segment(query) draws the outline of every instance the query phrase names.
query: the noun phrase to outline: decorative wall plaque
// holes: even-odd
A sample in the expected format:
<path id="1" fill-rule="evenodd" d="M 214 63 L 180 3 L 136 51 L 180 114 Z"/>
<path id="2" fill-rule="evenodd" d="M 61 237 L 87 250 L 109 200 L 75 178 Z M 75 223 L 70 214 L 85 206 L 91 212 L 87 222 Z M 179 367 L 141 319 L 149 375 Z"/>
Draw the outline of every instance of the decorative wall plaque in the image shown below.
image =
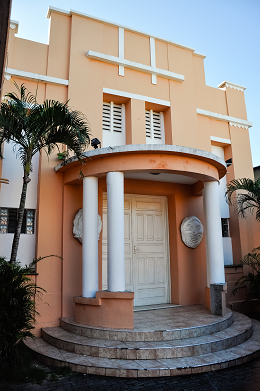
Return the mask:
<path id="1" fill-rule="evenodd" d="M 200 220 L 195 216 L 189 216 L 184 219 L 181 224 L 180 231 L 181 229 L 181 237 L 183 242 L 187 247 L 191 248 L 195 248 L 199 245 L 202 240 L 203 236 L 203 226 Z"/>
<path id="2" fill-rule="evenodd" d="M 77 213 L 74 219 L 73 224 L 73 233 L 74 237 L 80 241 L 82 243 L 83 222 L 83 209 L 80 209 Z M 98 241 L 99 239 L 100 233 L 102 229 L 102 222 L 101 217 L 98 213 L 98 231 L 97 233 L 98 237 Z"/>

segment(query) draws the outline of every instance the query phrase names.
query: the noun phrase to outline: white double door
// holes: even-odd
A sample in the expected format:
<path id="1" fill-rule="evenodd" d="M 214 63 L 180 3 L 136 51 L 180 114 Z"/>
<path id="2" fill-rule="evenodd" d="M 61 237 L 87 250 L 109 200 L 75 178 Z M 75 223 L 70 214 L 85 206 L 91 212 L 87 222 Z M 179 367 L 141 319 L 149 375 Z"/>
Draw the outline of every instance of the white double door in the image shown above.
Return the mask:
<path id="1" fill-rule="evenodd" d="M 166 197 L 162 197 L 131 195 L 125 195 L 124 202 L 124 219 L 125 273 L 126 285 L 124 289 L 135 292 L 135 297 L 134 306 L 168 303 L 170 298 L 169 285 L 168 236 L 167 211 L 167 201 Z M 102 260 L 102 289 L 107 290 L 107 202 L 106 195 L 104 195 L 103 211 Z"/>

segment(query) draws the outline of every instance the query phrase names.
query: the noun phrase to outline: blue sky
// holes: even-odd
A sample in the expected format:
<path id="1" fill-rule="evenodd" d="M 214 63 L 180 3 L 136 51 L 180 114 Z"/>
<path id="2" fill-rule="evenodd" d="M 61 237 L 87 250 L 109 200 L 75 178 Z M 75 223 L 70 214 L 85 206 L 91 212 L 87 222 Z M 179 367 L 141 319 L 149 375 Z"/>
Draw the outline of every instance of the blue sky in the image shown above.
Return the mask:
<path id="1" fill-rule="evenodd" d="M 18 36 L 27 39 L 47 43 L 49 21 L 46 17 L 48 7 L 52 6 L 66 10 L 72 9 L 152 34 L 191 47 L 207 56 L 204 62 L 207 85 L 214 87 L 225 80 L 246 86 L 245 95 L 247 108 L 248 120 L 254 123 L 250 131 L 250 137 L 253 162 L 254 166 L 260 165 L 260 79 L 259 75 L 260 69 L 260 0 L 156 0 L 131 0 L 127 2 L 119 0 L 13 0 L 11 18 L 19 22 L 19 29 Z"/>

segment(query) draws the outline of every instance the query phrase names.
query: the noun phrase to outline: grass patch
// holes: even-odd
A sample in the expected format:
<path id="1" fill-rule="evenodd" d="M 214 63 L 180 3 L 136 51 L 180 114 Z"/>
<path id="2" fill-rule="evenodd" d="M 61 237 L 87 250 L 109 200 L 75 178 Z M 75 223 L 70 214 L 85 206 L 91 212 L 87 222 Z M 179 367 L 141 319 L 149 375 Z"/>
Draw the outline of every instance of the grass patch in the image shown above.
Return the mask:
<path id="1" fill-rule="evenodd" d="M 48 367 L 41 364 L 35 361 L 32 350 L 31 352 L 21 341 L 18 346 L 18 355 L 17 360 L 14 365 L 8 366 L 5 362 L 1 361 L 0 364 L 0 382 L 21 383 L 36 383 L 41 384 L 45 380 L 55 381 L 62 377 L 70 375 L 72 373 L 69 367 Z"/>

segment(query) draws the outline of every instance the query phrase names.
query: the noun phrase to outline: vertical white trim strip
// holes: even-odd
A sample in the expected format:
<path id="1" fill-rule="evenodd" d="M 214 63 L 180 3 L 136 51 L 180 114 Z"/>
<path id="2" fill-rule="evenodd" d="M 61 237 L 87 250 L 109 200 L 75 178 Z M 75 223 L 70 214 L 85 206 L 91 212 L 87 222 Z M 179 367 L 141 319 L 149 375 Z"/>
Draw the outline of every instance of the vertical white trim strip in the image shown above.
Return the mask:
<path id="1" fill-rule="evenodd" d="M 110 116 L 111 114 L 110 119 L 110 132 L 113 132 L 114 128 L 113 130 L 113 119 L 114 111 L 113 106 L 114 108 L 114 104 L 115 103 L 111 102 L 111 112 Z"/>
<path id="2" fill-rule="evenodd" d="M 164 116 L 163 112 L 160 112 L 161 120 L 161 135 L 163 144 L 165 144 L 165 129 L 164 120 Z"/>
<path id="3" fill-rule="evenodd" d="M 119 58 L 125 59 L 124 58 L 124 30 L 123 28 L 119 28 Z M 119 66 L 119 74 L 120 76 L 124 76 L 124 67 L 120 65 Z"/>
<path id="4" fill-rule="evenodd" d="M 156 63 L 155 50 L 155 39 L 152 37 L 150 37 L 150 55 L 151 67 L 156 67 Z M 152 74 L 152 84 L 157 84 L 157 78 L 155 74 Z"/>
<path id="5" fill-rule="evenodd" d="M 125 104 L 122 104 L 122 132 L 124 137 L 123 144 L 124 146 L 126 143 L 126 132 L 125 117 Z"/>
<path id="6" fill-rule="evenodd" d="M 154 138 L 154 133 L 153 118 L 153 110 L 150 110 L 150 130 L 151 140 L 155 139 Z"/>

